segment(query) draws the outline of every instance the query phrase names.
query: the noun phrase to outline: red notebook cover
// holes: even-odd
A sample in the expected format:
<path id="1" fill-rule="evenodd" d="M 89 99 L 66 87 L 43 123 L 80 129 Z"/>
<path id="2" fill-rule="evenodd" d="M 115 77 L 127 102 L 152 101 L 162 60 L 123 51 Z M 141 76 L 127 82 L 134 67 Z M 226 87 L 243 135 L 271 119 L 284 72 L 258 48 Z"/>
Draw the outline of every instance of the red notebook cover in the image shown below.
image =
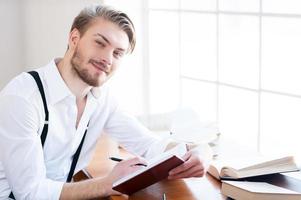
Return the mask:
<path id="1" fill-rule="evenodd" d="M 180 165 L 185 162 L 183 160 L 174 155 L 168 159 L 152 167 L 146 171 L 143 172 L 133 177 L 128 180 L 117 185 L 113 187 L 113 189 L 120 192 L 124 194 L 128 194 L 129 195 L 140 190 L 149 186 L 164 179 L 168 177 L 168 175 L 169 171 L 176 167 Z"/>

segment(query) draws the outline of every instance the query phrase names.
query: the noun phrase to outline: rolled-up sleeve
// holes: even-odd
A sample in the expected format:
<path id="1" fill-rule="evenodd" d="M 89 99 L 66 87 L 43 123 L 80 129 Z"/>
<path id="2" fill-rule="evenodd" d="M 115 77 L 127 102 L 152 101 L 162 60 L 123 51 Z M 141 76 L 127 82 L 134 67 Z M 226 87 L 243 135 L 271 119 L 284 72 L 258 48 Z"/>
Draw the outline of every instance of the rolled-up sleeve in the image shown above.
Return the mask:
<path id="1" fill-rule="evenodd" d="M 43 149 L 41 145 L 40 137 L 37 133 L 39 124 L 39 119 L 37 111 L 33 104 L 20 97 L 7 95 L 8 96 L 2 96 L 0 102 L 0 160 L 3 166 L 6 180 L 16 199 L 59 199 L 62 188 L 64 183 L 52 180 L 46 177 L 46 170 L 44 162 Z"/>

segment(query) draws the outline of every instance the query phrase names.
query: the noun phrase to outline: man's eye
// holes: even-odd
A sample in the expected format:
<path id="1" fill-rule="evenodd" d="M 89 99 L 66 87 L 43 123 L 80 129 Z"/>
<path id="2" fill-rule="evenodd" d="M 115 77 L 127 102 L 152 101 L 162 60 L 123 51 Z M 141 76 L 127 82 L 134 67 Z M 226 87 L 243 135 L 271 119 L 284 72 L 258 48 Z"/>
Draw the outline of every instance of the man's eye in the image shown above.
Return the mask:
<path id="1" fill-rule="evenodd" d="M 123 52 L 114 52 L 114 56 L 117 58 L 119 58 L 123 56 Z"/>
<path id="2" fill-rule="evenodd" d="M 96 43 L 102 47 L 105 47 L 105 44 L 104 43 L 100 41 L 96 41 Z"/>

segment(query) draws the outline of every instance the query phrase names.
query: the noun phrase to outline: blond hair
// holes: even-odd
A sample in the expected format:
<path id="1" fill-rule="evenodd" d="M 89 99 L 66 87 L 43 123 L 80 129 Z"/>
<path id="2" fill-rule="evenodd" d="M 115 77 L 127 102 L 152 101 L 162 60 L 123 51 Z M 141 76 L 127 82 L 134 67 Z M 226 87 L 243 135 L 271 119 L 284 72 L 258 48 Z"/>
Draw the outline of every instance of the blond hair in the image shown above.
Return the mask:
<path id="1" fill-rule="evenodd" d="M 101 5 L 90 5 L 92 6 L 85 7 L 76 17 L 73 22 L 71 29 L 71 31 L 76 28 L 80 33 L 82 36 L 90 26 L 94 20 L 98 18 L 102 18 L 111 22 L 115 24 L 122 30 L 127 34 L 129 41 L 129 47 L 128 52 L 133 52 L 136 42 L 136 38 L 135 29 L 133 24 L 128 15 L 120 11 L 107 6 Z"/>

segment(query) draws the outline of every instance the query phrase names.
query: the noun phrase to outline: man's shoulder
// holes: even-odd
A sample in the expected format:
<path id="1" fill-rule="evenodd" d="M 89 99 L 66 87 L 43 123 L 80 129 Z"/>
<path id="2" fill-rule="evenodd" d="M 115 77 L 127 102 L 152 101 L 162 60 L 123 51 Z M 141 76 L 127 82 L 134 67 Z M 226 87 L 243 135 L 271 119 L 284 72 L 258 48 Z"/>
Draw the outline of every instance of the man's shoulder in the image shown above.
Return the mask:
<path id="1" fill-rule="evenodd" d="M 24 98 L 26 100 L 30 100 L 30 99 L 34 93 L 35 94 L 38 90 L 37 86 L 33 78 L 30 74 L 26 72 L 22 72 L 22 73 L 13 78 L 3 89 L 0 94 L 0 97 L 9 96 L 15 96 Z"/>

